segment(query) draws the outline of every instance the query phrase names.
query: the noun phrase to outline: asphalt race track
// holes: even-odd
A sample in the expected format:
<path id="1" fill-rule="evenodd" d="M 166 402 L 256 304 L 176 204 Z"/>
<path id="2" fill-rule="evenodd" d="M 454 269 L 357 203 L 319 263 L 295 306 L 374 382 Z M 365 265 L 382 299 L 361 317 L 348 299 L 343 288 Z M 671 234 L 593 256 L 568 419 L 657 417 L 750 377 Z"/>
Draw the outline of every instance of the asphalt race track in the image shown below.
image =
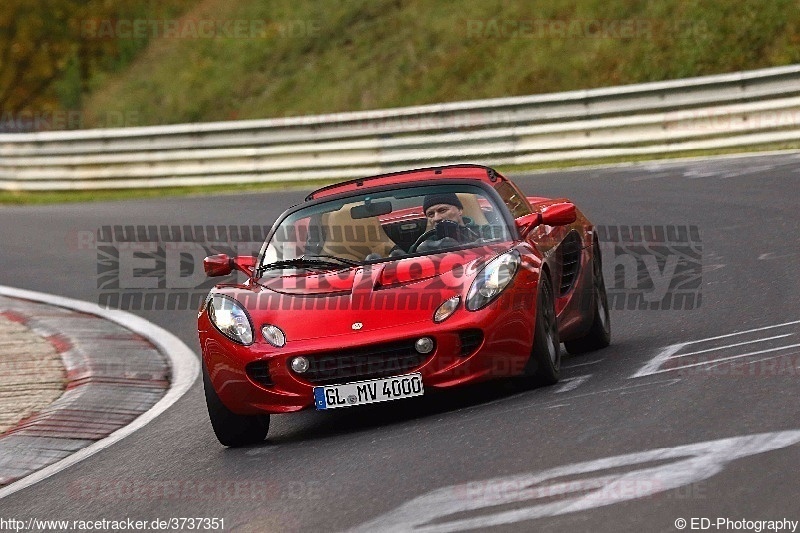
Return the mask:
<path id="1" fill-rule="evenodd" d="M 570 198 L 597 224 L 609 226 L 697 226 L 702 247 L 702 304 L 696 309 L 614 310 L 612 346 L 598 353 L 564 359 L 563 382 L 550 388 L 527 389 L 514 382 L 500 382 L 375 407 L 274 416 L 267 443 L 244 449 L 225 449 L 218 444 L 208 422 L 200 381 L 170 409 L 138 432 L 79 464 L 0 501 L 3 518 L 81 520 L 146 520 L 191 517 L 224 517 L 225 530 L 260 531 L 422 530 L 445 531 L 494 527 L 498 531 L 676 531 L 677 519 L 800 520 L 800 400 L 800 308 L 800 284 L 797 280 L 800 191 L 800 155 L 786 154 L 545 173 L 513 177 L 527 194 Z M 302 200 L 307 190 L 276 193 L 0 209 L 0 284 L 97 301 L 97 253 L 80 245 L 75 235 L 109 224 L 270 225 L 283 209 Z M 197 351 L 194 310 L 135 312 L 169 330 Z"/>

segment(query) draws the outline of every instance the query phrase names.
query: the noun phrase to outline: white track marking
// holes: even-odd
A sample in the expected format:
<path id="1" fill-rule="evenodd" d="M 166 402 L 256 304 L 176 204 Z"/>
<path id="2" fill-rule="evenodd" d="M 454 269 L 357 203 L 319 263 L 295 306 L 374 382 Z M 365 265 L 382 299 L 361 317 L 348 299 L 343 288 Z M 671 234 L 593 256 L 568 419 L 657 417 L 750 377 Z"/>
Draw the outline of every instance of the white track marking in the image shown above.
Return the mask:
<path id="1" fill-rule="evenodd" d="M 736 343 L 707 349 L 699 350 L 691 352 L 678 354 L 671 357 L 671 359 L 676 359 L 689 356 L 716 351 L 728 348 L 736 347 L 748 344 L 757 343 L 795 335 L 792 333 L 781 335 Z"/>
<path id="2" fill-rule="evenodd" d="M 776 359 L 782 357 L 784 357 L 788 354 L 780 354 L 758 359 L 751 361 L 744 362 L 744 365 L 751 365 L 760 363 L 766 361 Z M 706 367 L 706 370 L 710 370 L 715 368 L 725 362 L 718 362 L 714 361 L 712 365 Z"/>
<path id="3" fill-rule="evenodd" d="M 635 374 L 631 378 L 641 377 L 649 375 L 657 371 L 664 362 L 665 362 L 681 349 L 688 343 L 682 343 L 669 346 L 661 351 L 658 355 L 653 358 L 647 363 Z"/>
<path id="4" fill-rule="evenodd" d="M 591 377 L 591 374 L 587 375 L 577 376 L 565 379 L 561 381 L 559 387 L 553 392 L 558 393 L 563 393 L 571 391 L 577 388 L 585 382 Z"/>
<path id="5" fill-rule="evenodd" d="M 800 430 L 794 430 L 735 437 L 625 454 L 562 466 L 542 471 L 475 481 L 440 488 L 411 499 L 385 514 L 355 528 L 353 532 L 401 532 L 410 531 L 433 533 L 481 529 L 581 511 L 646 497 L 710 478 L 724 470 L 727 464 L 735 460 L 791 446 L 800 442 Z"/>
<path id="6" fill-rule="evenodd" d="M 800 319 L 789 322 L 741 331 L 692 341 L 688 341 L 671 345 L 663 349 L 654 357 L 642 366 L 630 379 L 687 368 L 713 364 L 717 362 L 721 362 L 775 351 L 797 347 L 797 344 L 793 344 L 766 350 L 760 350 L 728 357 L 720 357 L 697 363 L 680 365 L 672 368 L 662 369 L 662 365 L 669 360 L 705 353 L 714 352 L 746 345 L 776 340 L 794 335 L 794 333 L 784 334 L 738 342 L 720 346 L 692 351 L 687 353 L 679 353 L 684 347 L 688 346 L 760 332 L 778 328 L 800 324 Z"/>
<path id="7" fill-rule="evenodd" d="M 570 365 L 562 365 L 562 368 L 564 368 L 568 369 L 581 367 L 586 366 L 594 365 L 599 363 L 603 361 L 605 358 L 601 358 L 601 359 L 593 361 L 578 364 Z"/>
<path id="8" fill-rule="evenodd" d="M 691 341 L 681 343 L 687 345 L 715 340 L 762 331 L 768 330 L 790 325 L 800 324 L 800 320 L 799 320 L 789 322 L 773 325 L 737 332 Z"/>
<path id="9" fill-rule="evenodd" d="M 195 353 L 173 334 L 158 326 L 138 316 L 119 310 L 104 309 L 93 303 L 74 299 L 4 286 L 0 286 L 0 295 L 43 303 L 91 314 L 110 320 L 146 338 L 155 345 L 168 360 L 171 368 L 170 387 L 165 395 L 152 407 L 129 424 L 115 431 L 108 436 L 55 463 L 0 489 L 0 499 L 45 479 L 99 452 L 138 430 L 156 418 L 187 392 L 199 375 L 200 371 L 199 361 Z"/>
<path id="10" fill-rule="evenodd" d="M 765 260 L 784 259 L 789 257 L 793 257 L 797 254 L 786 254 L 776 255 L 775 252 L 767 252 L 769 253 L 764 253 L 759 256 L 757 260 Z"/>
<path id="11" fill-rule="evenodd" d="M 640 383 L 633 385 L 629 385 L 585 393 L 570 395 L 568 399 L 571 400 L 578 398 L 606 394 L 616 392 L 624 393 L 629 393 L 645 391 L 656 386 L 669 386 L 681 381 L 680 377 L 679 378 L 668 379 L 644 383 Z"/>
<path id="12" fill-rule="evenodd" d="M 658 370 L 656 371 L 650 372 L 651 375 L 679 370 L 706 365 L 719 363 L 760 354 L 764 353 L 768 353 L 791 348 L 796 348 L 800 347 L 800 344 L 794 344 L 785 346 L 750 352 L 733 356 L 725 357 L 697 363 L 684 365 L 678 367 Z"/>

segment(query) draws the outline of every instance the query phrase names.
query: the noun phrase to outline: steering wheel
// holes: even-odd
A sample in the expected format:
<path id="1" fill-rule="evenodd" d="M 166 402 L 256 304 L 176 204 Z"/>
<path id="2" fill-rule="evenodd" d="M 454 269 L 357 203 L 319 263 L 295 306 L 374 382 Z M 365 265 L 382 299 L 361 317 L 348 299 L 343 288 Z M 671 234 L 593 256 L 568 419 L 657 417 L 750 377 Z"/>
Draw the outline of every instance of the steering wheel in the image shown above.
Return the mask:
<path id="1" fill-rule="evenodd" d="M 437 230 L 434 228 L 424 232 L 409 248 L 409 253 L 415 253 L 420 245 L 427 240 L 432 236 L 435 235 Z"/>

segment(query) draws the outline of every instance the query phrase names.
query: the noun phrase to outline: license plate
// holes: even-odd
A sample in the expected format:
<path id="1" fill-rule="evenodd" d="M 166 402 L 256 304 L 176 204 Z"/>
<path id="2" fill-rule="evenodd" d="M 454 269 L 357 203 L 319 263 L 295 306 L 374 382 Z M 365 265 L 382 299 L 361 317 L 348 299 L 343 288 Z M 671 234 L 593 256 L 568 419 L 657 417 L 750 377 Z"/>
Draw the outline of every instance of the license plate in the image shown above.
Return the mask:
<path id="1" fill-rule="evenodd" d="M 421 374 L 415 373 L 388 378 L 378 379 L 335 385 L 331 385 L 314 387 L 315 406 L 317 410 L 321 410 L 369 404 L 423 395 L 424 391 Z"/>

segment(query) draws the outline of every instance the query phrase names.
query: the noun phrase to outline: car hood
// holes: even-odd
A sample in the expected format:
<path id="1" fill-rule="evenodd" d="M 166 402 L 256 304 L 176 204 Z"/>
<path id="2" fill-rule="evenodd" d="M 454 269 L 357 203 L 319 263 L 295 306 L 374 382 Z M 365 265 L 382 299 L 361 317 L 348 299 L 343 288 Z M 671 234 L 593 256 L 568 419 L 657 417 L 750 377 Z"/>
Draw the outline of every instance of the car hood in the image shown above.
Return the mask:
<path id="1" fill-rule="evenodd" d="M 508 249 L 508 243 L 504 243 L 435 255 L 408 258 L 333 272 L 259 279 L 245 291 L 230 289 L 235 297 L 249 310 L 255 329 L 260 329 L 263 324 L 275 324 L 285 331 L 287 341 L 355 334 L 415 323 L 431 323 L 433 313 L 444 300 L 456 295 L 464 297 L 476 275 L 488 259 Z"/>

